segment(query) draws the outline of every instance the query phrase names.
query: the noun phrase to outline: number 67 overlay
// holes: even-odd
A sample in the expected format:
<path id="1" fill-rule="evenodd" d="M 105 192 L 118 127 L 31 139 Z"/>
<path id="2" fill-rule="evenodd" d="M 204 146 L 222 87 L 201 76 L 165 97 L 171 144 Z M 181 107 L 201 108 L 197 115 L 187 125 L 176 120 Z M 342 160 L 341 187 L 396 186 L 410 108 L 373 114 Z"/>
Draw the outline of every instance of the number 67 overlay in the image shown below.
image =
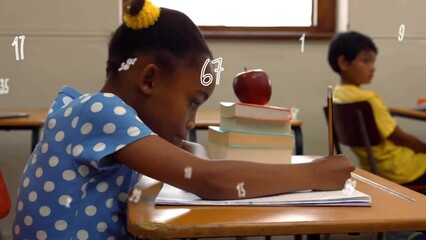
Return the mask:
<path id="1" fill-rule="evenodd" d="M 204 86 L 208 86 L 213 82 L 213 78 L 212 74 L 208 73 L 205 72 L 208 64 L 210 61 L 210 60 L 211 59 L 207 58 L 201 70 L 200 79 L 202 85 Z M 216 72 L 216 85 L 219 85 L 220 79 L 220 73 L 225 70 L 222 67 L 222 61 L 223 61 L 221 57 L 220 57 L 211 61 L 212 65 L 217 63 L 217 68 L 214 69 L 214 72 Z"/>

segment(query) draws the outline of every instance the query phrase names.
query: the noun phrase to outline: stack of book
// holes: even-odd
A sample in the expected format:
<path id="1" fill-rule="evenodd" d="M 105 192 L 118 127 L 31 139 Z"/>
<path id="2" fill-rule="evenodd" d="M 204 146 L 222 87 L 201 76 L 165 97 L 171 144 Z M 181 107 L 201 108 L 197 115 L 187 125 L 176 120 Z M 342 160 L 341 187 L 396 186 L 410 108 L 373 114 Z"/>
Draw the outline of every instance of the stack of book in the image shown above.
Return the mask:
<path id="1" fill-rule="evenodd" d="M 220 127 L 210 126 L 208 132 L 208 150 L 211 157 L 218 159 L 226 159 L 243 160 L 267 163 L 291 163 L 291 158 L 294 146 L 294 136 L 291 131 L 291 109 L 271 106 L 229 102 L 220 102 L 220 112 L 221 116 L 220 123 Z"/>

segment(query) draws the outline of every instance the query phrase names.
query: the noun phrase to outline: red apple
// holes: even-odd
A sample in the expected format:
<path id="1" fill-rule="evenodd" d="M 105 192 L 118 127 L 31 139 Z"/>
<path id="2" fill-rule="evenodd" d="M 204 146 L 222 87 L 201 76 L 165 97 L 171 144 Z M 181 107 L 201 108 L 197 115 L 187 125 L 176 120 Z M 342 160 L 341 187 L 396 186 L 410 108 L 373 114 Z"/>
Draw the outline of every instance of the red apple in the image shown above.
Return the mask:
<path id="1" fill-rule="evenodd" d="M 264 105 L 268 103 L 270 99 L 272 92 L 271 82 L 268 77 L 268 76 L 263 70 L 259 69 L 250 70 L 240 73 L 236 75 L 233 81 L 233 86 L 234 92 L 239 100 L 243 103 L 248 103 L 253 104 Z"/>

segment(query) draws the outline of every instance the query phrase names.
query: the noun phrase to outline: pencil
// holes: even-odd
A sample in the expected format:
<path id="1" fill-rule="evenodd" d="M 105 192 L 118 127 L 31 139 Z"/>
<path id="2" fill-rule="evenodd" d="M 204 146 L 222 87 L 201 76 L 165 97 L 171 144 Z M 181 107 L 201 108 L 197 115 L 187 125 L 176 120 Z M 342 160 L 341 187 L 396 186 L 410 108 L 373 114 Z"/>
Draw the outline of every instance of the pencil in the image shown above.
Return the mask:
<path id="1" fill-rule="evenodd" d="M 328 132 L 329 138 L 329 154 L 330 156 L 334 155 L 333 133 L 333 88 L 332 86 L 328 86 L 327 93 L 327 99 L 328 117 L 328 126 L 329 134 Z"/>

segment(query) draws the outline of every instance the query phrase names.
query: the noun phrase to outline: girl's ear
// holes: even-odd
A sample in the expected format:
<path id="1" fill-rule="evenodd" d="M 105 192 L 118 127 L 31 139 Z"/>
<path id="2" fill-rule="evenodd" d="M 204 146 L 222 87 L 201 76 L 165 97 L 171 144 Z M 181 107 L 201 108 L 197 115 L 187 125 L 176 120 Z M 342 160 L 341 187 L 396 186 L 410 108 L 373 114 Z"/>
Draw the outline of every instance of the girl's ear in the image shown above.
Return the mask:
<path id="1" fill-rule="evenodd" d="M 158 67 L 154 64 L 149 64 L 144 67 L 142 71 L 139 72 L 138 80 L 137 85 L 140 91 L 141 91 L 145 94 L 149 95 L 152 93 L 153 89 L 159 80 L 160 76 L 159 75 L 159 71 Z"/>
<path id="2" fill-rule="evenodd" d="M 337 59 L 337 63 L 339 68 L 341 71 L 345 71 L 348 68 L 349 64 L 348 62 L 343 55 L 340 55 Z"/>

